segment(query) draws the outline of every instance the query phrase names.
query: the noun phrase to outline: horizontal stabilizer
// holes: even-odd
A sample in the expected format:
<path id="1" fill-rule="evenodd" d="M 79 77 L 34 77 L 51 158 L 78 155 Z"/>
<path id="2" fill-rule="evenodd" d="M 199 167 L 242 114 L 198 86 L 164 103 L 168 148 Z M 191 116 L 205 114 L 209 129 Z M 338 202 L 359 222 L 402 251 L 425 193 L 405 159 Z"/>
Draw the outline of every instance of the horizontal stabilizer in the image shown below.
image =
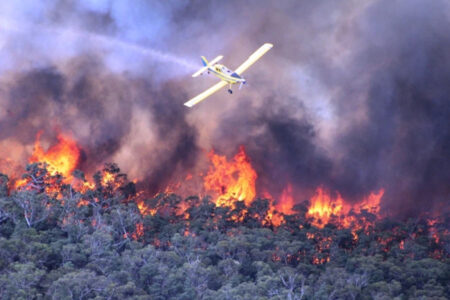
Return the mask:
<path id="1" fill-rule="evenodd" d="M 207 63 L 205 66 L 192 75 L 192 77 L 196 77 L 208 70 L 209 67 L 215 64 L 223 58 L 223 56 L 221 55 L 219 55 L 211 61 L 209 62 L 206 61 L 207 60 L 203 58 L 205 57 L 202 57 L 202 61 L 204 64 L 205 60 Z"/>

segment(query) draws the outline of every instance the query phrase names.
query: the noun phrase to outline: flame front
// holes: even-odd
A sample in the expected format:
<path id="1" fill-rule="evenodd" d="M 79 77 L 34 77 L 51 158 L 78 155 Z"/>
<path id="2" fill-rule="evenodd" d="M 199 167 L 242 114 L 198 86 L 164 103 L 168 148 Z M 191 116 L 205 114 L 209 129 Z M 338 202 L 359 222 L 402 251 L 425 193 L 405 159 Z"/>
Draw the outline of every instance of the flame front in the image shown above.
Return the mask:
<path id="1" fill-rule="evenodd" d="M 333 199 L 330 194 L 325 191 L 323 187 L 318 187 L 315 194 L 311 199 L 311 204 L 308 211 L 308 216 L 315 218 L 312 224 L 318 227 L 322 227 L 327 224 L 329 220 L 332 215 L 339 215 L 343 209 L 344 201 L 338 193 L 336 198 Z"/>
<path id="2" fill-rule="evenodd" d="M 336 217 L 338 225 L 345 228 L 352 226 L 354 230 L 360 229 L 362 226 L 355 223 L 356 219 L 351 213 L 352 212 L 359 214 L 364 210 L 369 212 L 378 216 L 380 209 L 380 202 L 384 192 L 383 188 L 376 193 L 372 193 L 367 197 L 361 201 L 353 205 L 346 203 L 339 193 L 334 197 L 322 187 L 319 187 L 311 199 L 311 203 L 307 215 L 313 219 L 312 224 L 317 227 L 321 228 L 329 222 L 332 217 Z M 364 227 L 368 222 L 364 222 Z"/>
<path id="3" fill-rule="evenodd" d="M 243 201 L 248 208 L 256 197 L 256 185 L 257 175 L 243 146 L 241 146 L 238 152 L 229 162 L 225 156 L 216 154 L 213 150 L 209 153 L 210 167 L 208 172 L 204 178 L 204 187 L 207 192 L 212 192 L 216 196 L 214 200 L 216 206 L 226 206 L 234 209 L 237 201 Z M 380 200 L 383 195 L 383 190 L 371 194 L 365 199 L 353 205 L 346 202 L 337 191 L 333 196 L 325 187 L 319 186 L 310 201 L 310 205 L 307 214 L 313 225 L 320 228 L 331 222 L 343 228 L 350 228 L 354 231 L 368 226 L 367 220 L 356 219 L 353 213 L 360 214 L 363 209 L 378 216 L 379 212 Z M 36 140 L 33 153 L 29 160 L 31 162 L 45 162 L 51 175 L 58 173 L 62 174 L 67 182 L 72 180 L 72 173 L 78 165 L 80 157 L 80 150 L 75 141 L 62 134 L 58 134 L 56 144 L 52 145 L 45 151 L 41 145 L 40 140 L 41 133 L 38 133 Z M 267 221 L 276 226 L 282 225 L 284 219 L 283 214 L 288 215 L 293 213 L 294 200 L 292 183 L 288 183 L 283 190 L 278 201 L 274 201 L 272 197 L 267 194 L 270 201 Z M 150 208 L 142 201 L 137 201 L 141 214 L 156 214 L 156 209 Z M 112 173 L 102 172 L 102 185 L 116 184 Z M 96 185 L 86 180 L 82 185 L 81 190 L 93 189 Z M 165 189 L 166 194 L 178 189 L 181 182 L 176 185 L 170 185 Z M 24 180 L 17 180 L 16 187 L 21 185 Z M 188 207 L 184 207 L 177 213 L 183 213 Z M 192 179 L 190 173 L 185 180 Z"/>
<path id="4" fill-rule="evenodd" d="M 225 206 L 234 207 L 234 201 L 244 201 L 247 206 L 250 205 L 256 194 L 255 185 L 257 175 L 252 166 L 243 146 L 241 146 L 238 153 L 234 157 L 229 163 L 226 157 L 216 154 L 212 150 L 208 155 L 212 164 L 207 174 L 204 178 L 204 186 L 207 191 L 212 191 L 218 195 L 215 201 L 217 206 Z"/>
<path id="5" fill-rule="evenodd" d="M 300 230 L 304 232 L 312 250 L 294 250 L 290 252 L 276 247 L 271 259 L 276 262 L 283 260 L 286 263 L 308 261 L 313 264 L 327 264 L 332 258 L 331 251 L 336 239 L 332 230 L 322 228 L 328 223 L 339 229 L 348 228 L 352 235 L 343 240 L 343 247 L 347 252 L 357 247 L 361 236 L 374 235 L 380 250 L 386 253 L 395 247 L 404 253 L 408 253 L 410 246 L 421 232 L 426 235 L 433 250 L 430 256 L 439 259 L 443 258 L 445 254 L 441 247 L 448 234 L 448 230 L 443 230 L 439 219 L 428 219 L 427 228 L 413 234 L 408 233 L 398 227 L 388 234 L 378 234 L 376 222 L 380 220 L 380 202 L 385 190 L 381 189 L 354 203 L 347 201 L 336 191 L 332 192 L 323 185 L 318 187 L 311 198 L 307 212 L 301 204 L 294 210 L 295 200 L 303 197 L 298 191 L 297 182 L 287 183 L 276 201 L 266 190 L 263 194 L 262 205 L 255 205 L 257 174 L 253 168 L 244 148 L 240 147 L 238 153 L 230 160 L 211 151 L 208 155 L 211 163 L 208 173 L 203 177 L 205 190 L 215 194 L 214 204 L 218 207 L 228 207 L 232 209 L 218 209 L 208 217 L 208 225 L 216 230 L 224 224 L 221 220 L 232 221 L 244 226 L 248 220 L 255 221 L 268 228 L 280 227 L 290 230 Z M 183 236 L 196 236 L 196 226 L 190 227 L 195 218 L 196 210 L 189 209 L 202 204 L 200 198 L 194 197 L 183 199 L 175 195 L 168 195 L 179 189 L 181 183 L 171 183 L 166 187 L 165 191 L 151 197 L 144 190 L 136 191 L 129 186 L 129 181 L 125 174 L 121 174 L 119 168 L 113 164 L 107 164 L 104 169 L 95 174 L 92 181 L 77 177 L 72 179 L 72 172 L 78 166 L 80 151 L 76 143 L 69 138 L 60 134 L 57 143 L 44 151 L 40 143 L 40 135 L 38 135 L 30 162 L 45 162 L 49 171 L 44 174 L 49 178 L 40 190 L 38 182 L 36 192 L 48 194 L 64 203 L 67 195 L 59 176 L 54 180 L 50 176 L 60 172 L 71 186 L 70 192 L 79 192 L 76 197 L 69 199 L 78 199 L 77 207 L 89 205 L 106 208 L 108 204 L 102 203 L 103 199 L 122 199 L 123 203 L 136 203 L 137 209 L 132 205 L 128 206 L 139 210 L 141 216 L 132 215 L 136 223 L 121 231 L 122 238 L 148 242 L 147 230 L 153 230 L 145 221 L 144 216 L 157 216 L 175 222 L 183 222 Z M 156 247 L 169 247 L 171 242 L 162 240 L 157 236 L 150 242 Z M 99 227 L 102 223 L 93 217 L 90 223 L 92 227 Z M 25 176 L 22 181 L 24 185 L 31 182 L 30 176 Z M 199 175 L 187 174 L 185 181 L 191 180 Z M 62 220 L 63 225 L 71 221 L 69 216 Z"/>
<path id="6" fill-rule="evenodd" d="M 80 157 L 80 150 L 75 141 L 60 133 L 57 137 L 58 142 L 50 147 L 45 152 L 40 143 L 40 137 L 42 132 L 38 133 L 34 147 L 34 151 L 29 160 L 30 163 L 39 162 L 43 162 L 47 163 L 49 172 L 53 175 L 60 173 L 69 181 L 72 173 L 78 165 Z"/>

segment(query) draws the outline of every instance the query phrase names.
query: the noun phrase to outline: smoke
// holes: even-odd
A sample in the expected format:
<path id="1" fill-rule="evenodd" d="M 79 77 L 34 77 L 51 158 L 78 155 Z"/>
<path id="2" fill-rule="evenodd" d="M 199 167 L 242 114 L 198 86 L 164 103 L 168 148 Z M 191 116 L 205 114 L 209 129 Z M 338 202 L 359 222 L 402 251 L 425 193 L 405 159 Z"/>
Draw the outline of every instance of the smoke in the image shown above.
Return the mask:
<path id="1" fill-rule="evenodd" d="M 450 37 L 445 32 L 450 23 L 448 16 L 448 3 L 438 1 L 430 5 L 422 1 L 413 1 L 413 3 L 398 2 L 391 4 L 392 9 L 387 10 L 382 4 L 374 5 L 365 12 L 360 22 L 360 30 L 363 37 L 360 48 L 353 57 L 352 69 L 338 82 L 343 85 L 337 107 L 340 116 L 349 118 L 350 123 L 340 122 L 345 128 L 337 137 L 336 144 L 340 153 L 344 153 L 338 162 L 340 167 L 338 187 L 351 195 L 357 195 L 372 187 L 386 187 L 385 205 L 390 209 L 408 214 L 414 214 L 419 210 L 428 211 L 448 203 L 450 192 L 449 182 L 450 178 L 449 148 L 450 134 L 449 120 L 450 112 L 448 97 L 450 90 L 450 56 L 447 50 L 450 45 Z M 352 106 L 357 107 L 362 98 L 364 105 L 360 110 L 361 116 L 353 117 Z M 355 74 L 369 73 L 359 77 Z M 345 91 L 352 91 L 350 95 Z"/>
<path id="2" fill-rule="evenodd" d="M 213 135 L 213 144 L 218 145 L 226 152 L 230 147 L 230 142 L 246 144 L 258 170 L 260 184 L 276 194 L 290 181 L 305 196 L 321 184 L 333 191 L 338 191 L 347 201 L 357 201 L 380 189 L 385 189 L 383 204 L 385 211 L 397 214 L 410 215 L 444 208 L 450 196 L 449 139 L 449 117 L 450 107 L 448 103 L 450 63 L 448 49 L 450 39 L 445 28 L 449 26 L 448 3 L 435 1 L 432 5 L 423 1 L 398 1 L 394 3 L 383 1 L 360 4 L 350 1 L 343 4 L 300 4 L 296 7 L 283 7 L 283 21 L 278 16 L 279 6 L 270 11 L 270 18 L 260 17 L 261 11 L 252 12 L 252 25 L 247 26 L 256 38 L 270 35 L 278 55 L 282 54 L 285 61 L 271 61 L 265 58 L 264 74 L 271 74 L 278 78 L 258 76 L 258 87 L 263 89 L 262 93 L 239 99 L 239 106 L 227 110 Z M 291 74 L 286 83 L 286 72 Z M 287 13 L 286 8 L 295 13 Z"/>
<path id="3" fill-rule="evenodd" d="M 317 186 L 322 185 L 351 201 L 358 201 L 374 191 L 385 189 L 383 204 L 385 210 L 397 214 L 410 215 L 442 208 L 449 200 L 450 108 L 448 103 L 450 72 L 449 4 L 445 1 L 293 1 L 273 2 L 249 1 L 244 3 L 231 1 L 216 3 L 167 1 L 159 3 L 151 1 L 38 1 L 5 2 L 1 4 L 0 53 L 0 154 L 25 161 L 37 132 L 44 129 L 43 139 L 50 144 L 58 130 L 72 134 L 84 151 L 84 159 L 80 167 L 88 173 L 104 162 L 113 161 L 152 191 L 157 191 L 186 173 L 202 169 L 201 150 L 214 149 L 231 156 L 244 144 L 258 174 L 258 184 L 276 197 L 289 182 L 293 185 L 299 202 L 308 198 Z M 243 75 L 249 84 L 231 96 L 222 91 L 190 111 L 181 104 L 217 81 L 211 78 L 192 79 L 189 75 L 195 68 L 192 61 L 202 54 L 209 58 L 221 54 L 225 55 L 224 64 L 234 69 L 264 42 L 273 42 L 275 47 Z"/>

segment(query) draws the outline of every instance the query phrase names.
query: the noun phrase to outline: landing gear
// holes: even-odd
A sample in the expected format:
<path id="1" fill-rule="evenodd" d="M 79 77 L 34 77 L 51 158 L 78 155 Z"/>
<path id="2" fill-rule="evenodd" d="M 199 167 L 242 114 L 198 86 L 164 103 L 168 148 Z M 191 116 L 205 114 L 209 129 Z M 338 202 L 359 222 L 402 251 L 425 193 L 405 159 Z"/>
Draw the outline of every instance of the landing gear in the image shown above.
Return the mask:
<path id="1" fill-rule="evenodd" d="M 231 94 L 234 92 L 230 89 L 228 89 L 228 93 Z"/>

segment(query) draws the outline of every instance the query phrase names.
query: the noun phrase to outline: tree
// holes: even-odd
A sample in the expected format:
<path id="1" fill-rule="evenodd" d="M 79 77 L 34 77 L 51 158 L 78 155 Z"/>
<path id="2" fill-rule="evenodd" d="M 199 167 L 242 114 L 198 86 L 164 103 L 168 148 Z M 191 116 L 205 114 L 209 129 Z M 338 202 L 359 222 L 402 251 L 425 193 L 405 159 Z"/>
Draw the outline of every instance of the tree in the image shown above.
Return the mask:
<path id="1" fill-rule="evenodd" d="M 60 202 L 62 203 L 62 212 L 60 218 L 59 225 L 63 231 L 67 233 L 72 242 L 80 242 L 83 236 L 88 233 L 89 229 L 88 216 L 88 212 L 89 208 L 84 205 L 80 205 L 83 197 L 83 195 L 72 188 L 72 185 L 69 185 L 65 191 L 63 191 L 63 196 Z"/>
<path id="2" fill-rule="evenodd" d="M 278 275 L 284 288 L 287 289 L 287 300 L 299 300 L 303 299 L 306 291 L 305 282 L 305 277 L 297 272 L 293 269 L 288 267 L 284 267 L 278 271 Z"/>
<path id="3" fill-rule="evenodd" d="M 8 184 L 9 180 L 7 176 L 1 173 L 0 174 L 0 223 L 4 222 L 5 221 L 10 218 L 13 213 L 13 209 L 11 207 L 10 202 L 11 202 L 9 198 L 8 197 Z"/>
<path id="4" fill-rule="evenodd" d="M 51 204 L 52 200 L 47 194 L 43 193 L 38 193 L 35 191 L 23 190 L 12 196 L 13 201 L 22 209 L 23 215 L 24 218 L 28 227 L 32 227 L 46 220 L 49 216 L 51 212 L 52 208 Z"/>
<path id="5" fill-rule="evenodd" d="M 185 277 L 185 292 L 189 295 L 195 296 L 192 298 L 202 299 L 207 288 L 209 273 L 207 269 L 202 265 L 198 257 L 194 259 L 185 263 L 181 270 Z"/>
<path id="6" fill-rule="evenodd" d="M 12 264 L 10 270 L 0 275 L 0 298 L 5 299 L 34 299 L 39 296 L 43 296 L 38 291 L 40 282 L 46 271 L 36 268 L 32 262 L 28 262 L 26 263 L 16 263 Z"/>
<path id="7" fill-rule="evenodd" d="M 106 296 L 106 294 L 109 282 L 104 276 L 98 276 L 93 272 L 85 270 L 72 272 L 65 275 L 53 283 L 48 290 L 48 296 L 52 299 L 58 300 L 67 299 L 87 299 L 94 298 L 97 296 Z"/>
<path id="8" fill-rule="evenodd" d="M 8 187 L 9 179 L 7 175 L 0 173 L 0 198 L 6 197 L 8 194 Z"/>

